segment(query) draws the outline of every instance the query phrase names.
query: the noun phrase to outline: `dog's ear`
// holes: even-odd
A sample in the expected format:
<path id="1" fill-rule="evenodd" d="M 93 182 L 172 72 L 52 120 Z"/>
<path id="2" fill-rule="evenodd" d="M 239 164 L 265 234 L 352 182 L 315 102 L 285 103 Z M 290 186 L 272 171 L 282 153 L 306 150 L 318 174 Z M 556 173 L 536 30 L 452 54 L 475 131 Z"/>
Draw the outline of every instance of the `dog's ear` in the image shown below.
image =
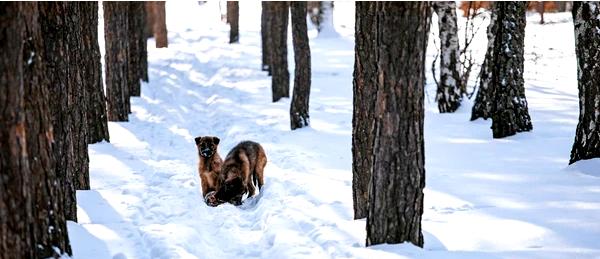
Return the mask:
<path id="1" fill-rule="evenodd" d="M 220 139 L 217 137 L 213 137 L 213 140 L 214 144 L 218 145 L 220 143 Z"/>
<path id="2" fill-rule="evenodd" d="M 195 138 L 195 141 L 196 145 L 199 144 L 202 137 L 200 136 L 199 136 Z"/>

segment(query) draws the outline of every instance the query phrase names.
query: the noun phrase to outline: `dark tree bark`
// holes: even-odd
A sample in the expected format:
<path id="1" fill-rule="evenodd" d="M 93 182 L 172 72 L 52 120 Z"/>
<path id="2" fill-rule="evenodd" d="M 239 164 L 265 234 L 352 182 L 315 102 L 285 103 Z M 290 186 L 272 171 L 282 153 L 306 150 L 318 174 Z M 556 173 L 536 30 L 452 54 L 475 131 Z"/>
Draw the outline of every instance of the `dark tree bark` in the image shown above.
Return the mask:
<path id="1" fill-rule="evenodd" d="M 84 160 L 83 154 L 75 154 L 76 150 L 80 150 L 80 140 L 76 137 L 81 137 L 79 127 L 87 128 L 87 123 L 76 128 L 73 124 L 80 118 L 82 108 L 75 106 L 80 104 L 80 94 L 82 89 L 79 84 L 81 76 L 78 72 L 80 68 L 74 52 L 80 50 L 73 43 L 75 39 L 81 38 L 78 32 L 78 24 L 72 16 L 77 16 L 76 4 L 70 2 L 44 2 L 39 4 L 40 16 L 40 21 L 45 48 L 45 63 L 47 67 L 46 74 L 49 80 L 50 104 L 54 139 L 53 154 L 55 162 L 55 172 L 59 181 L 63 185 L 64 209 L 66 219 L 77 221 L 75 189 L 78 184 L 78 174 L 82 172 L 82 164 Z M 84 156 L 87 158 L 87 148 Z M 81 124 L 86 121 L 77 121 Z"/>
<path id="2" fill-rule="evenodd" d="M 423 246 L 423 236 L 421 226 L 421 219 L 423 211 L 423 190 L 425 183 L 423 128 L 424 122 L 424 65 L 431 13 L 431 8 L 428 2 L 378 2 L 377 15 L 377 88 L 375 110 L 375 136 L 374 141 L 372 178 L 369 190 L 369 200 L 367 222 L 367 246 L 384 243 L 401 243 L 407 241 L 421 247 Z"/>
<path id="3" fill-rule="evenodd" d="M 146 30 L 145 30 L 147 39 L 148 38 L 152 38 L 154 36 L 154 32 L 155 14 L 154 7 L 155 5 L 153 1 L 147 1 L 149 2 L 145 2 L 145 9 L 147 14 L 146 19 Z"/>
<path id="4" fill-rule="evenodd" d="M 261 34 L 262 56 L 262 71 L 268 71 L 268 74 L 271 75 L 270 66 L 270 53 L 272 46 L 270 42 L 271 38 L 270 36 L 272 12 L 272 6 L 271 2 L 265 1 L 261 2 L 262 6 L 261 15 Z"/>
<path id="5" fill-rule="evenodd" d="M 104 140 L 109 141 L 109 135 L 107 122 L 106 101 L 102 79 L 102 71 L 101 56 L 98 41 L 98 2 L 80 2 L 80 9 L 82 39 L 84 44 L 82 50 L 82 55 L 87 61 L 82 65 L 86 66 L 82 69 L 84 81 L 83 81 L 87 95 L 87 108 L 88 136 L 88 143 L 96 143 Z"/>
<path id="6" fill-rule="evenodd" d="M 230 26 L 230 39 L 229 43 L 235 43 L 239 42 L 239 2 L 237 1 L 227 1 L 227 20 Z"/>
<path id="7" fill-rule="evenodd" d="M 272 89 L 272 101 L 275 102 L 279 101 L 282 97 L 289 97 L 289 76 L 287 56 L 287 32 L 289 13 L 289 2 L 272 2 L 273 14 L 272 13 L 271 33 L 270 31 L 272 45 L 271 54 Z"/>
<path id="8" fill-rule="evenodd" d="M 142 55 L 142 45 L 141 41 L 145 40 L 144 33 L 144 21 L 143 19 L 144 3 L 132 1 L 131 2 L 127 2 L 129 15 L 128 16 L 128 41 L 127 45 L 128 63 L 128 70 L 129 92 L 130 96 L 141 96 L 141 84 L 140 80 L 142 77 L 142 67 L 141 63 Z"/>
<path id="9" fill-rule="evenodd" d="M 153 9 L 154 13 L 154 27 L 153 25 L 154 36 L 156 44 L 156 48 L 168 48 L 168 37 L 166 24 L 165 1 L 158 1 L 154 3 Z"/>
<path id="10" fill-rule="evenodd" d="M 433 2 L 433 6 L 438 17 L 440 45 L 440 79 L 437 86 L 436 102 L 438 103 L 438 108 L 440 113 L 450 113 L 456 111 L 460 106 L 462 99 L 460 67 L 460 53 L 456 9 L 456 1 L 441 1 L 439 2 Z"/>
<path id="11" fill-rule="evenodd" d="M 580 110 L 579 121 L 577 126 L 575 140 L 571 151 L 570 164 L 580 160 L 600 157 L 600 65 L 597 60 L 600 60 L 600 39 L 597 28 L 600 28 L 600 4 L 597 2 L 574 2 L 572 12 L 574 24 L 577 61 L 579 97 L 579 104 Z"/>
<path id="12" fill-rule="evenodd" d="M 24 23 L 27 28 L 27 34 L 24 40 L 24 57 L 23 78 L 25 98 L 26 130 L 27 151 L 32 178 L 33 210 L 33 241 L 37 258 L 57 257 L 64 253 L 71 254 L 63 205 L 64 199 L 62 190 L 63 184 L 58 181 L 54 166 L 54 160 L 52 148 L 53 138 L 52 122 L 49 104 L 50 100 L 48 88 L 50 83 L 46 74 L 47 70 L 44 61 L 45 54 L 41 28 L 38 18 L 38 4 L 34 2 L 24 2 L 23 6 L 33 15 L 27 15 Z"/>
<path id="13" fill-rule="evenodd" d="M 142 23 L 143 24 L 139 25 L 143 27 L 144 36 L 138 39 L 138 43 L 140 50 L 140 76 L 141 80 L 145 82 L 149 82 L 148 73 L 148 65 L 147 42 L 147 36 L 148 32 L 147 21 L 149 14 L 147 10 L 147 4 L 143 3 L 142 9 L 140 14 Z"/>
<path id="14" fill-rule="evenodd" d="M 500 138 L 513 135 L 518 132 L 529 131 L 532 129 L 531 117 L 528 113 L 527 101 L 525 95 L 523 74 L 524 60 L 524 42 L 526 19 L 527 2 L 496 2 L 494 9 L 498 16 L 498 30 L 495 37 L 494 46 L 492 72 L 492 80 L 494 97 L 492 108 L 492 129 L 494 138 Z"/>
<path id="15" fill-rule="evenodd" d="M 26 21 L 30 21 L 35 14 L 21 3 L 17 2 L 0 3 L 0 108 L 0 160 L 0 210 L 0 249 L 2 256 L 18 258 L 34 258 L 36 250 L 34 241 L 31 235 L 33 231 L 32 195 L 32 186 L 31 171 L 28 160 L 26 141 L 25 106 L 24 93 L 25 95 L 23 69 L 27 62 L 24 58 L 24 49 L 23 42 L 26 37 Z"/>
<path id="16" fill-rule="evenodd" d="M 491 117 L 493 97 L 493 91 L 491 83 L 491 79 L 492 65 L 494 64 L 493 55 L 495 35 L 498 27 L 497 22 L 497 14 L 493 11 L 491 12 L 490 23 L 487 29 L 487 37 L 488 41 L 486 55 L 480 71 L 479 78 L 480 78 L 478 91 L 472 108 L 471 121 L 475 120 L 479 118 L 486 120 Z M 491 9 L 493 10 L 494 3 L 490 1 L 491 5 Z"/>
<path id="17" fill-rule="evenodd" d="M 352 150 L 353 158 L 353 196 L 354 218 L 358 219 L 367 217 L 368 207 L 368 188 L 371 177 L 373 154 L 374 124 L 374 106 L 376 101 L 377 81 L 377 49 L 376 45 L 377 33 L 377 2 L 356 2 L 355 21 L 355 58 L 353 80 L 353 98 L 354 96 L 353 119 Z"/>
<path id="18" fill-rule="evenodd" d="M 105 46 L 105 77 L 107 101 L 108 121 L 128 121 L 128 113 L 130 109 L 129 96 L 128 67 L 127 57 L 128 29 L 128 10 L 126 2 L 103 2 L 104 18 Z"/>
<path id="19" fill-rule="evenodd" d="M 307 33 L 306 10 L 306 2 L 291 2 L 292 26 L 293 43 L 295 63 L 294 89 L 290 109 L 290 121 L 292 130 L 304 127 L 309 125 L 309 103 L 311 79 L 311 62 L 309 42 Z"/>

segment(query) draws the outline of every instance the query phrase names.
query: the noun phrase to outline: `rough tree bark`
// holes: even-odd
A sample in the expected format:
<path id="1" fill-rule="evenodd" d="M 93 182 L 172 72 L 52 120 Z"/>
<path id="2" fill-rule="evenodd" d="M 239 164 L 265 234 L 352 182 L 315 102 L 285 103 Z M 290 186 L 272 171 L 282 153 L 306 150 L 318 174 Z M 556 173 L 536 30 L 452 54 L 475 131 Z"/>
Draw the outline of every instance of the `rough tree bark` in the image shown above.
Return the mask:
<path id="1" fill-rule="evenodd" d="M 230 38 L 229 43 L 235 43 L 239 42 L 239 2 L 237 1 L 227 1 L 227 20 L 230 26 Z"/>
<path id="2" fill-rule="evenodd" d="M 128 10 L 126 2 L 103 2 L 104 18 L 105 52 L 105 75 L 108 121 L 128 121 L 128 113 L 130 108 L 129 97 L 128 66 L 127 57 L 128 29 Z"/>
<path id="3" fill-rule="evenodd" d="M 164 1 L 158 1 L 154 3 L 153 9 L 154 13 L 154 27 L 153 25 L 154 36 L 156 44 L 156 48 L 168 48 L 168 42 L 166 22 L 165 3 Z"/>
<path id="4" fill-rule="evenodd" d="M 490 23 L 487 28 L 487 37 L 488 41 L 486 55 L 480 71 L 479 78 L 480 78 L 478 91 L 472 108 L 471 121 L 481 118 L 485 120 L 491 118 L 493 97 L 493 91 L 491 83 L 491 79 L 492 65 L 494 64 L 493 55 L 495 35 L 498 27 L 497 22 L 497 14 L 493 11 L 490 13 Z M 492 10 L 494 10 L 494 2 L 490 2 Z"/>
<path id="5" fill-rule="evenodd" d="M 378 2 L 377 13 L 377 88 L 375 110 L 375 136 L 374 141 L 372 179 L 370 184 L 367 223 L 367 246 L 384 243 L 399 243 L 407 241 L 421 247 L 423 246 L 423 236 L 421 226 L 421 219 L 423 211 L 423 189 L 425 185 L 424 150 L 423 130 L 424 120 L 424 71 L 426 49 L 431 15 L 431 8 L 428 2 Z"/>
<path id="6" fill-rule="evenodd" d="M 455 112 L 460 106 L 462 99 L 460 67 L 460 53 L 456 9 L 456 1 L 441 1 L 439 2 L 433 2 L 434 9 L 438 17 L 440 45 L 440 79 L 437 86 L 436 102 L 438 103 L 438 108 L 440 113 Z"/>
<path id="7" fill-rule="evenodd" d="M 294 87 L 290 110 L 290 122 L 292 130 L 304 127 L 309 125 L 309 103 L 311 79 L 311 62 L 309 42 L 307 32 L 306 9 L 306 2 L 291 2 L 292 24 L 292 30 L 295 65 Z"/>
<path id="8" fill-rule="evenodd" d="M 80 9 L 82 40 L 84 44 L 81 55 L 88 60 L 84 63 L 83 74 L 84 82 L 87 97 L 88 144 L 100 142 L 103 140 L 109 141 L 109 135 L 107 122 L 106 101 L 102 79 L 102 71 L 101 56 L 98 41 L 98 2 L 79 2 Z"/>
<path id="9" fill-rule="evenodd" d="M 494 42 L 492 73 L 493 94 L 492 117 L 492 129 L 494 138 L 500 138 L 513 135 L 518 132 L 529 131 L 532 129 L 531 117 L 528 113 L 527 102 L 525 94 L 523 74 L 524 60 L 524 42 L 526 19 L 527 2 L 496 2 L 494 9 L 498 16 L 498 27 Z"/>
<path id="10" fill-rule="evenodd" d="M 71 16 L 76 16 L 76 8 L 73 9 L 74 3 L 62 2 L 44 2 L 39 4 L 40 21 L 45 48 L 45 63 L 47 67 L 46 74 L 49 80 L 50 104 L 54 139 L 53 152 L 55 163 L 55 172 L 63 186 L 64 208 L 66 219 L 77 221 L 75 189 L 78 184 L 78 175 L 84 165 L 78 164 L 85 160 L 80 154 L 76 154 L 74 150 L 79 150 L 80 141 L 76 139 L 79 135 L 79 129 L 73 126 L 76 118 L 80 118 L 79 107 L 73 107 L 79 104 L 81 88 L 76 82 L 81 76 L 75 55 L 71 55 L 71 48 L 78 49 L 72 45 L 73 41 L 78 38 L 77 29 L 78 25 Z M 87 159 L 87 150 L 84 155 Z M 82 125 L 87 128 L 87 123 Z"/>
<path id="11" fill-rule="evenodd" d="M 355 58 L 353 80 L 353 128 L 352 141 L 353 167 L 353 196 L 354 218 L 358 219 L 367 217 L 368 207 L 368 188 L 371 176 L 373 153 L 374 123 L 374 107 L 376 99 L 377 81 L 377 50 L 376 46 L 377 28 L 377 15 L 376 10 L 377 6 L 377 2 L 356 2 L 355 21 Z"/>
<path id="12" fill-rule="evenodd" d="M 154 7 L 155 5 L 153 1 L 147 1 L 149 2 L 145 2 L 145 9 L 147 14 L 146 19 L 146 28 L 145 32 L 147 38 L 150 38 L 154 36 L 154 32 L 155 14 Z"/>
<path id="13" fill-rule="evenodd" d="M 0 220 L 0 250 L 2 254 L 12 256 L 16 258 L 34 258 L 36 250 L 34 240 L 30 237 L 33 229 L 32 196 L 32 186 L 31 171 L 28 161 L 26 141 L 25 122 L 24 78 L 23 69 L 27 61 L 23 59 L 24 48 L 23 41 L 26 37 L 26 21 L 33 19 L 34 12 L 24 7 L 22 3 L 14 2 L 0 3 L 0 108 L 0 160 Z"/>
<path id="14" fill-rule="evenodd" d="M 272 46 L 270 42 L 271 39 L 270 34 L 272 19 L 271 21 L 272 15 L 272 6 L 271 2 L 265 1 L 261 2 L 262 6 L 261 15 L 261 34 L 262 56 L 262 71 L 268 71 L 268 74 L 271 75 L 270 64 L 270 52 Z"/>
<path id="15" fill-rule="evenodd" d="M 147 33 L 148 35 L 147 21 L 149 14 L 146 7 L 148 5 L 144 2 L 141 12 L 139 13 L 142 24 L 139 26 L 143 26 L 143 36 L 140 38 L 138 38 L 138 45 L 140 49 L 140 76 L 141 80 L 145 82 L 149 82 L 148 73 L 148 65 L 147 42 Z"/>
<path id="16" fill-rule="evenodd" d="M 24 57 L 23 77 L 25 101 L 27 154 L 31 171 L 33 202 L 33 241 L 37 258 L 57 257 L 64 253 L 71 254 L 63 205 L 64 201 L 62 184 L 57 177 L 54 166 L 54 160 L 52 148 L 53 138 L 52 122 L 49 104 L 50 100 L 48 88 L 50 83 L 44 61 L 44 45 L 41 28 L 38 18 L 38 4 L 34 2 L 26 2 L 22 4 L 32 15 L 27 15 L 24 23 L 27 28 L 27 33 L 24 39 L 24 49 L 22 53 L 27 53 Z"/>
<path id="17" fill-rule="evenodd" d="M 141 81 L 140 81 L 142 73 L 142 45 L 141 41 L 145 40 L 144 33 L 144 22 L 143 18 L 144 4 L 143 2 L 130 1 L 132 2 L 127 2 L 129 15 L 128 16 L 128 38 L 127 49 L 128 59 L 127 57 L 128 65 L 128 70 L 129 92 L 130 96 L 141 96 Z"/>
<path id="18" fill-rule="evenodd" d="M 600 2 L 573 2 L 573 8 L 572 13 L 574 24 L 578 76 L 579 100 L 580 113 L 576 133 L 575 140 L 571 151 L 570 164 L 580 160 L 600 157 L 600 65 L 597 60 L 600 60 L 600 37 L 598 37 L 598 29 L 600 26 Z"/>
<path id="19" fill-rule="evenodd" d="M 289 2 L 271 2 L 273 12 L 272 15 L 271 31 L 270 33 L 272 46 L 271 53 L 272 90 L 272 101 L 276 102 L 284 97 L 289 97 L 289 76 L 287 56 L 287 32 L 289 13 Z"/>

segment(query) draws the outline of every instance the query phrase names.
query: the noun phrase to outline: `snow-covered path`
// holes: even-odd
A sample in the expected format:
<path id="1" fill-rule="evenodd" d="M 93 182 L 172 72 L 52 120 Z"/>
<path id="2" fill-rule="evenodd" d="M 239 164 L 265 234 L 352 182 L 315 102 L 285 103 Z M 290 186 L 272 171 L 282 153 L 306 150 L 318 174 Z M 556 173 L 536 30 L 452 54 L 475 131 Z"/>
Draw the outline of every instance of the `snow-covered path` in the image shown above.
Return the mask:
<path id="1" fill-rule="evenodd" d="M 600 257 L 600 163 L 598 159 L 566 167 L 578 116 L 571 22 L 563 22 L 564 14 L 555 16 L 556 23 L 544 26 L 528 23 L 526 82 L 535 131 L 500 140 L 491 139 L 490 121 L 468 122 L 471 103 L 467 100 L 457 114 L 438 114 L 433 100 L 426 102 L 426 161 L 427 183 L 423 224 L 425 231 L 425 250 L 420 250 L 408 245 L 386 245 L 364 248 L 365 222 L 352 220 L 351 167 L 352 76 L 354 54 L 351 18 L 340 26 L 341 38 L 327 39 L 311 38 L 313 73 L 310 105 L 311 127 L 291 132 L 289 128 L 289 100 L 271 103 L 270 78 L 260 70 L 260 3 L 241 1 L 240 44 L 228 45 L 228 26 L 219 22 L 218 1 L 199 6 L 196 2 L 167 3 L 167 18 L 169 30 L 169 49 L 155 49 L 149 40 L 150 83 L 142 86 L 142 98 L 132 98 L 132 113 L 128 123 L 110 123 L 111 143 L 101 143 L 90 146 L 91 190 L 77 192 L 79 223 L 68 223 L 75 258 L 303 258 L 470 257 Z M 194 136 L 213 135 L 222 138 L 219 152 L 223 156 L 238 142 L 249 139 L 259 142 L 265 147 L 269 161 L 265 170 L 266 185 L 259 196 L 238 207 L 226 204 L 215 208 L 207 207 L 201 199 Z M 339 4 L 335 12 L 353 16 L 352 3 Z M 293 55 L 289 46 L 290 73 L 293 77 Z"/>

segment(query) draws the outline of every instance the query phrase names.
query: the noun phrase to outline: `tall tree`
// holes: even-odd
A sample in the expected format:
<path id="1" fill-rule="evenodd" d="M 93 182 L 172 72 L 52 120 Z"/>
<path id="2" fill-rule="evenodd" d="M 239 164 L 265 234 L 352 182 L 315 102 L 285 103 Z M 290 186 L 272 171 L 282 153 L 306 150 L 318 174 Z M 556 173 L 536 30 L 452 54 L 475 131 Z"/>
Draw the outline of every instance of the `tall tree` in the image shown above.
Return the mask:
<path id="1" fill-rule="evenodd" d="M 431 13 L 431 8 L 428 2 L 378 2 L 377 13 L 377 87 L 375 107 L 375 136 L 374 140 L 372 178 L 370 182 L 367 222 L 367 246 L 384 243 L 399 243 L 407 241 L 419 246 L 423 247 L 423 236 L 421 226 L 421 221 L 423 210 L 423 190 L 425 183 L 423 128 L 424 120 L 424 68 Z"/>
<path id="2" fill-rule="evenodd" d="M 438 17 L 440 45 L 440 79 L 437 83 L 437 89 L 436 100 L 438 104 L 439 113 L 455 112 L 460 106 L 462 98 L 460 67 L 460 53 L 456 9 L 456 1 L 440 1 L 438 2 L 433 2 L 434 9 Z"/>
<path id="3" fill-rule="evenodd" d="M 270 35 L 271 37 L 271 60 L 272 84 L 272 101 L 276 102 L 284 97 L 289 97 L 289 76 L 287 56 L 287 32 L 289 13 L 289 2 L 272 2 L 272 11 L 273 9 Z"/>
<path id="4" fill-rule="evenodd" d="M 272 6 L 271 2 L 266 1 L 262 1 L 261 20 L 261 35 L 262 57 L 262 71 L 268 71 L 269 75 L 271 75 L 270 64 L 270 58 L 271 44 L 270 42 L 271 38 L 270 33 L 271 29 L 272 17 Z"/>
<path id="5" fill-rule="evenodd" d="M 104 18 L 105 52 L 105 77 L 107 101 L 108 121 L 128 121 L 128 114 L 130 107 L 129 98 L 128 65 L 127 59 L 128 55 L 127 51 L 128 37 L 128 10 L 126 2 L 103 2 Z"/>
<path id="6" fill-rule="evenodd" d="M 493 97 L 493 91 L 491 83 L 492 75 L 491 77 L 492 65 L 495 64 L 493 59 L 494 41 L 496 33 L 498 27 L 497 22 L 497 14 L 493 11 L 490 13 L 490 22 L 487 28 L 487 39 L 488 39 L 486 55 L 480 71 L 479 78 L 480 78 L 478 91 L 472 109 L 471 120 L 475 120 L 479 118 L 482 118 L 486 120 L 491 117 Z M 492 10 L 494 10 L 494 3 L 490 2 Z"/>
<path id="7" fill-rule="evenodd" d="M 229 43 L 235 43 L 239 42 L 239 2 L 237 1 L 227 1 L 227 20 L 230 26 L 230 38 Z"/>
<path id="8" fill-rule="evenodd" d="M 339 33 L 335 29 L 333 18 L 334 2 L 332 1 L 319 1 L 318 21 L 317 28 L 319 33 L 318 36 L 321 37 L 338 37 Z"/>
<path id="9" fill-rule="evenodd" d="M 148 35 L 147 21 L 149 14 L 146 7 L 148 5 L 144 2 L 141 12 L 139 14 L 141 17 L 141 23 L 143 24 L 139 25 L 144 27 L 143 31 L 144 33 L 143 37 L 138 38 L 138 42 L 140 54 L 140 76 L 141 80 L 145 82 L 149 82 L 148 71 L 148 65 L 147 42 L 147 33 Z"/>
<path id="10" fill-rule="evenodd" d="M 102 78 L 101 56 L 98 41 L 98 2 L 80 2 L 80 15 L 81 21 L 80 23 L 82 35 L 81 35 L 84 45 L 82 49 L 82 56 L 88 60 L 84 63 L 85 67 L 82 69 L 84 81 L 83 81 L 87 95 L 87 101 L 88 143 L 95 143 L 104 140 L 109 141 L 109 135 L 107 122 L 106 103 Z"/>
<path id="11" fill-rule="evenodd" d="M 525 94 L 523 74 L 524 60 L 524 42 L 526 19 L 527 2 L 518 2 L 508 1 L 506 2 L 495 2 L 494 11 L 498 15 L 497 20 L 498 28 L 495 36 L 494 45 L 491 83 L 493 84 L 492 129 L 494 138 L 500 138 L 513 135 L 518 132 L 529 131 L 533 128 L 528 110 Z"/>
<path id="12" fill-rule="evenodd" d="M 129 90 L 130 96 L 140 96 L 141 92 L 142 66 L 142 45 L 142 41 L 145 41 L 144 32 L 145 28 L 144 19 L 144 3 L 142 2 L 130 1 L 132 2 L 127 2 L 129 15 L 128 16 L 128 38 L 127 49 L 128 59 L 127 57 L 128 65 L 128 72 Z"/>
<path id="13" fill-rule="evenodd" d="M 32 199 L 32 186 L 31 171 L 27 155 L 25 114 L 24 81 L 23 69 L 28 60 L 23 60 L 24 49 L 23 42 L 26 37 L 26 22 L 32 19 L 34 11 L 26 8 L 19 2 L 0 3 L 0 108 L 0 160 L 0 220 L 0 250 L 2 254 L 14 256 L 16 258 L 34 258 L 36 249 L 31 235 L 33 226 Z"/>
<path id="14" fill-rule="evenodd" d="M 570 164 L 583 159 L 600 158 L 600 65 L 597 60 L 600 60 L 600 37 L 598 37 L 598 28 L 600 28 L 600 2 L 573 2 L 573 8 L 572 13 L 574 24 L 578 76 L 579 100 L 580 113 L 576 133 L 575 140 L 571 151 Z"/>
<path id="15" fill-rule="evenodd" d="M 291 129 L 301 128 L 309 125 L 309 102 L 311 78 L 311 64 L 309 40 L 307 33 L 306 8 L 306 2 L 299 1 L 297 2 L 291 2 L 292 26 L 293 46 L 294 50 L 295 66 L 294 88 L 290 110 L 290 119 Z"/>
<path id="16" fill-rule="evenodd" d="M 353 132 L 352 136 L 353 172 L 353 196 L 354 218 L 358 219 L 367 217 L 368 207 L 368 188 L 371 177 L 373 154 L 373 146 L 375 119 L 374 114 L 377 86 L 377 45 L 377 2 L 358 1 L 355 5 L 355 58 L 353 80 Z"/>
<path id="17" fill-rule="evenodd" d="M 38 18 L 39 17 L 38 4 L 34 2 L 25 2 L 21 4 L 33 15 L 26 15 L 23 22 L 27 28 L 25 37 L 23 41 L 24 45 L 23 53 L 29 53 L 24 56 L 23 79 L 25 99 L 26 142 L 32 185 L 32 203 L 34 225 L 33 226 L 33 243 L 36 249 L 36 257 L 40 258 L 57 257 L 64 253 L 71 254 L 64 210 L 63 184 L 59 180 L 55 172 L 52 145 L 54 141 L 50 108 L 49 82 L 46 67 L 44 63 L 45 54 L 41 28 Z"/>
<path id="18" fill-rule="evenodd" d="M 167 48 L 168 46 L 167 28 L 166 23 L 166 16 L 165 3 L 167 2 L 161 1 L 155 1 L 153 6 L 154 16 L 153 15 L 154 24 L 153 28 L 155 41 L 156 43 L 156 48 Z"/>
<path id="19" fill-rule="evenodd" d="M 148 38 L 150 38 L 154 36 L 154 30 L 155 14 L 154 7 L 155 5 L 153 1 L 148 1 L 146 2 L 145 3 L 145 9 L 147 14 L 146 19 L 146 30 L 145 30 L 147 39 Z"/>

